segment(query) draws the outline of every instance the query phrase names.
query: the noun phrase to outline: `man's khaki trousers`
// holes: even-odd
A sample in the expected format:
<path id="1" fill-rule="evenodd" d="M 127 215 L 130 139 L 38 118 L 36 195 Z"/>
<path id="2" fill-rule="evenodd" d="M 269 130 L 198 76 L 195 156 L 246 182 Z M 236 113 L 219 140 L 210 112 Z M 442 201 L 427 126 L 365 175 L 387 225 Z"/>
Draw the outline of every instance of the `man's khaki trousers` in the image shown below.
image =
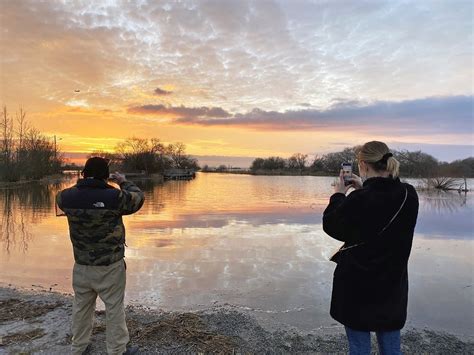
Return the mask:
<path id="1" fill-rule="evenodd" d="M 124 303 L 124 294 L 126 282 L 126 271 L 124 259 L 107 266 L 92 266 L 82 265 L 75 263 L 73 271 L 73 283 L 74 295 L 72 325 L 72 350 L 73 354 L 81 354 L 87 347 L 90 341 L 94 319 L 97 294 L 104 303 L 106 308 L 106 344 L 108 354 L 121 354 L 126 351 L 126 345 L 129 341 L 129 335 L 125 320 Z"/>

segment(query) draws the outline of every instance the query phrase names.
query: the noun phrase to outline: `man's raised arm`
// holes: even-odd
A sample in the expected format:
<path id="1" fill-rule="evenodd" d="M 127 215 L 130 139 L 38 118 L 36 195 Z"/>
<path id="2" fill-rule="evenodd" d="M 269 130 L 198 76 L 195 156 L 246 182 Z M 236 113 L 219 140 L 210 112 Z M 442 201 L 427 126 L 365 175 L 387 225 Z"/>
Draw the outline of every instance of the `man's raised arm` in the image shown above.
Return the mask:
<path id="1" fill-rule="evenodd" d="M 133 182 L 126 180 L 125 175 L 117 173 L 112 174 L 112 178 L 120 185 L 121 191 L 119 197 L 119 209 L 122 213 L 124 215 L 132 214 L 136 212 L 143 206 L 144 200 L 144 194 Z"/>

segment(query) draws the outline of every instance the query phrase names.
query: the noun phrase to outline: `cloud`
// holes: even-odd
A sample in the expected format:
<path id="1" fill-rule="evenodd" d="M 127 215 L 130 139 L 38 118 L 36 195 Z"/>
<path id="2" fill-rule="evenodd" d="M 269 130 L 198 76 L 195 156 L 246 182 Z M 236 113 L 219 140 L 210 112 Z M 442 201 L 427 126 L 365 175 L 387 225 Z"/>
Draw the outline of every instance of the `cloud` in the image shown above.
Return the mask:
<path id="1" fill-rule="evenodd" d="M 147 105 L 138 106 L 130 107 L 128 110 L 129 113 L 140 114 L 169 114 L 174 115 L 180 117 L 186 117 L 192 119 L 196 118 L 209 117 L 215 118 L 224 117 L 229 117 L 230 113 L 223 109 L 219 107 L 190 107 L 180 106 L 176 107 L 161 105 L 163 104 L 155 105 L 149 104 Z"/>
<path id="2" fill-rule="evenodd" d="M 158 96 L 164 96 L 171 95 L 172 93 L 172 91 L 168 91 L 160 88 L 159 87 L 154 90 L 154 94 Z"/>
<path id="3" fill-rule="evenodd" d="M 23 101 L 31 101 L 31 96 L 48 95 L 47 100 L 64 102 L 70 99 L 71 88 L 91 88 L 80 93 L 92 104 L 99 101 L 121 105 L 137 101 L 138 97 L 131 97 L 130 87 L 148 88 L 167 82 L 180 88 L 179 93 L 173 93 L 173 106 L 192 100 L 194 106 L 223 106 L 235 101 L 243 111 L 258 107 L 264 110 L 286 110 L 300 102 L 327 108 L 334 97 L 355 97 L 365 100 L 403 100 L 416 97 L 472 93 L 472 17 L 470 2 L 460 2 L 455 6 L 440 2 L 416 4 L 400 2 L 343 2 L 303 2 L 275 1 L 121 2 L 107 1 L 98 6 L 92 1 L 22 1 L 1 1 L 0 22 L 0 51 L 2 55 L 2 83 L 5 88 L 1 98 L 9 102 L 21 96 Z M 33 86 L 26 92 L 24 80 L 17 80 L 19 72 Z"/>
<path id="4" fill-rule="evenodd" d="M 431 134 L 436 132 L 445 133 L 473 133 L 473 96 L 452 96 L 450 97 L 436 97 L 396 102 L 380 101 L 369 104 L 353 100 L 344 102 L 339 101 L 326 110 L 309 109 L 297 110 L 290 110 L 282 112 L 256 109 L 244 114 L 239 113 L 231 114 L 219 107 L 207 108 L 165 107 L 161 105 L 146 105 L 139 108 L 139 113 L 172 113 L 178 116 L 173 122 L 186 125 L 243 127 L 252 129 L 267 130 L 300 130 L 341 129 L 388 133 L 392 132 L 403 133 Z"/>
<path id="5" fill-rule="evenodd" d="M 393 135 L 398 140 L 406 140 L 406 134 L 417 135 L 425 141 L 461 142 L 468 144 L 472 134 L 472 98 L 458 95 L 472 95 L 472 5 L 469 1 L 443 2 L 345 1 L 342 7 L 340 1 L 168 1 L 102 1 L 99 6 L 93 0 L 71 1 L 0 1 L 0 98 L 11 108 L 23 103 L 40 129 L 78 132 L 91 124 L 98 129 L 82 131 L 84 135 L 94 135 L 114 129 L 114 137 L 125 136 L 137 129 L 145 135 L 160 134 L 170 140 L 183 136 L 183 132 L 207 136 L 230 133 L 222 139 L 233 142 L 238 149 L 277 151 L 283 146 L 316 144 L 322 147 L 329 141 L 344 141 L 381 132 L 382 138 Z M 237 141 L 236 130 L 195 130 L 195 127 L 240 127 Z M 53 121 L 47 113 L 68 103 L 76 106 L 67 106 Z M 163 128 L 153 121 L 161 115 L 161 122 L 169 120 L 176 123 Z M 154 88 L 175 91 L 170 95 L 158 95 Z M 109 125 L 112 119 L 119 120 L 122 125 Z M 100 114 L 101 109 L 112 110 L 111 114 Z M 313 133 L 318 130 L 322 132 L 315 140 Z M 134 117 L 123 112 L 125 106 Z M 90 108 L 79 107 L 86 102 Z"/>

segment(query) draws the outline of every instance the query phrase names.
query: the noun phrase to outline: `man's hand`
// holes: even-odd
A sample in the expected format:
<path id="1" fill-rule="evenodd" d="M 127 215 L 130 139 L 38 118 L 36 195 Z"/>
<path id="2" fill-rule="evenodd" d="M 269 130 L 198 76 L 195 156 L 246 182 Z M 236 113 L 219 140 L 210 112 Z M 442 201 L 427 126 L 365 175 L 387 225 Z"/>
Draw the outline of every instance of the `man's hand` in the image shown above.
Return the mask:
<path id="1" fill-rule="evenodd" d="M 111 179 L 114 183 L 115 182 L 120 185 L 122 183 L 126 181 L 126 179 L 125 175 L 118 172 L 114 172 L 116 173 L 110 174 L 110 181 Z"/>

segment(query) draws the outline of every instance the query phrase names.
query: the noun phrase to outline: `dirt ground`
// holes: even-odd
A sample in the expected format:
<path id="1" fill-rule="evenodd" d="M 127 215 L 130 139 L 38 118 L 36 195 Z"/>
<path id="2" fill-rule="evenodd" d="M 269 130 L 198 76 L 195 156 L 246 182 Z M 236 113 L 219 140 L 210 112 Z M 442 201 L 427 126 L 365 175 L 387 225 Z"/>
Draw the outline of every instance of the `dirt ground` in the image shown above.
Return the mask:
<path id="1" fill-rule="evenodd" d="M 139 346 L 142 354 L 209 354 L 282 354 L 347 353 L 347 343 L 343 333 L 328 334 L 304 333 L 294 329 L 272 326 L 271 330 L 263 326 L 251 315 L 221 306 L 204 311 L 188 312 L 167 312 L 154 310 L 138 306 L 128 306 L 126 310 L 127 314 L 127 321 L 132 343 Z M 11 287 L 0 287 L 0 354 L 68 354 L 71 340 L 70 327 L 70 320 L 72 309 L 72 296 L 53 292 L 24 290 Z M 474 354 L 474 343 L 460 339 L 452 335 L 426 330 L 411 330 L 402 331 L 402 348 L 405 354 Z M 96 311 L 92 340 L 92 354 L 105 354 L 105 311 Z M 372 350 L 376 351 L 375 337 Z"/>

